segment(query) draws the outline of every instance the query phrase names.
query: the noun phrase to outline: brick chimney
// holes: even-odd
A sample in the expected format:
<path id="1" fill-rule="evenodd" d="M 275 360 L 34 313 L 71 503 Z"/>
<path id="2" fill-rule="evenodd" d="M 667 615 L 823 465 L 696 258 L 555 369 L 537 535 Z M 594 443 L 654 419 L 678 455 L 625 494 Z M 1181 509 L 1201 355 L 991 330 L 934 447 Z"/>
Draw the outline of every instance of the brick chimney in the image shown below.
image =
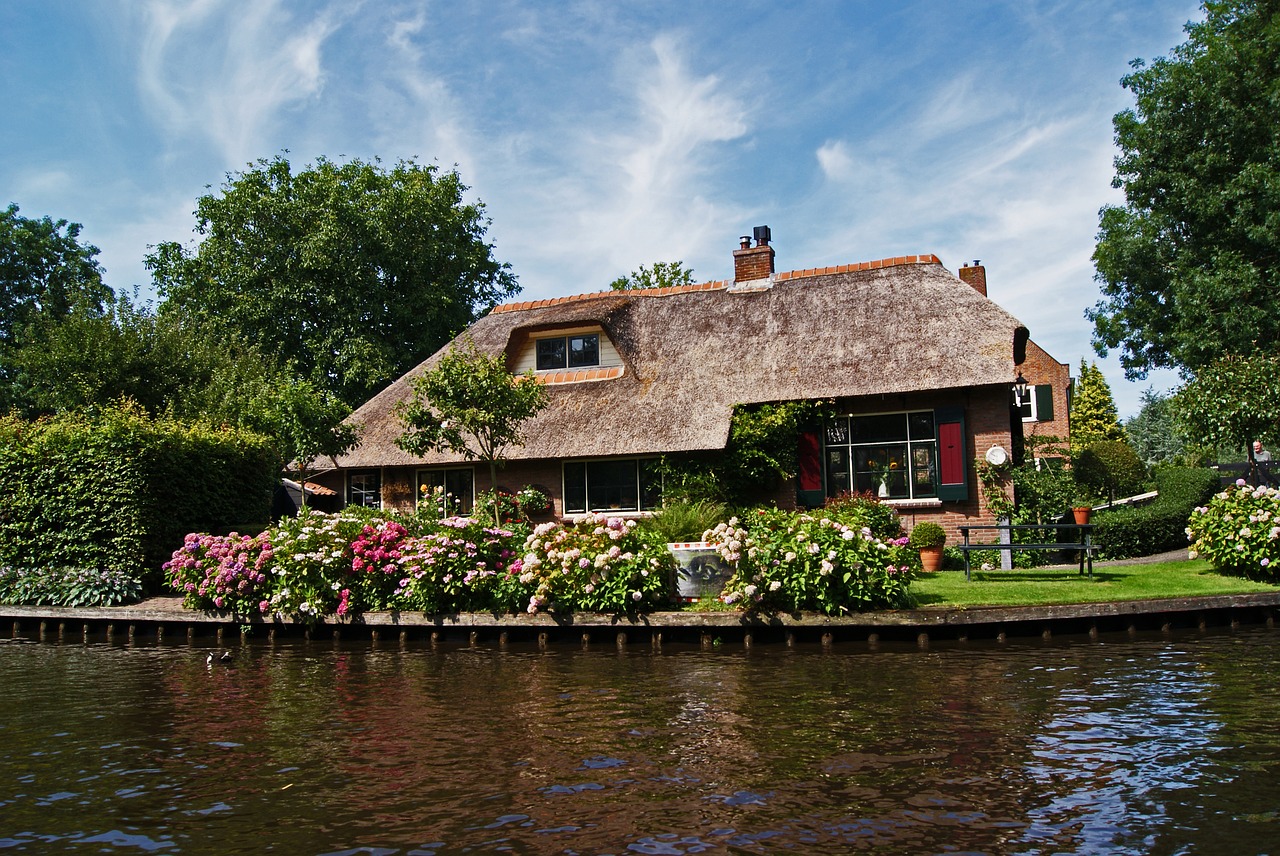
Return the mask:
<path id="1" fill-rule="evenodd" d="M 759 226 L 753 229 L 756 246 L 752 247 L 752 236 L 743 236 L 740 240 L 740 249 L 734 251 L 735 276 L 734 283 L 740 283 L 768 279 L 774 274 L 774 251 L 769 244 L 771 237 L 769 227 Z"/>
<path id="2" fill-rule="evenodd" d="M 972 265 L 966 264 L 959 270 L 959 278 L 984 296 L 987 296 L 987 288 L 985 271 L 985 267 L 980 264 L 979 260 L 975 260 Z"/>

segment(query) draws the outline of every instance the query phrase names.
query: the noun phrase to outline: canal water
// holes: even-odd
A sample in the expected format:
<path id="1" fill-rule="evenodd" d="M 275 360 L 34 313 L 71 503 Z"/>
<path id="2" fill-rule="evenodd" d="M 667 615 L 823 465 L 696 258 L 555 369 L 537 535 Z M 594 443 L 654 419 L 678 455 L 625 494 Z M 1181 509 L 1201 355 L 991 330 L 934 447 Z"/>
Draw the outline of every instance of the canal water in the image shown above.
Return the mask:
<path id="1" fill-rule="evenodd" d="M 198 646 L 0 642 L 0 850 L 24 853 L 543 854 L 841 853 L 1134 854 L 1280 854 L 1280 632 L 1260 628 L 1174 636 L 980 645 L 927 650 L 759 647 L 748 650 L 538 650 L 254 642 L 233 647 L 225 663 Z"/>

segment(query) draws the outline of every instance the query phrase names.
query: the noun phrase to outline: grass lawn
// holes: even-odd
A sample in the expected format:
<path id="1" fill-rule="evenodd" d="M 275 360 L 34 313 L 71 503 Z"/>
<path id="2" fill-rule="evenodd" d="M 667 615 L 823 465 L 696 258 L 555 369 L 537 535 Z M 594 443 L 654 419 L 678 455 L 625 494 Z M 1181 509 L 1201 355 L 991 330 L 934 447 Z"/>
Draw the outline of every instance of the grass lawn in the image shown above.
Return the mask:
<path id="1" fill-rule="evenodd" d="M 1279 591 L 1280 587 L 1217 574 L 1205 560 L 1193 560 L 1146 564 L 1094 566 L 1093 580 L 1079 574 L 1077 566 L 991 571 L 972 570 L 972 581 L 966 581 L 963 571 L 946 571 L 922 574 L 910 585 L 920 607 L 1022 606 L 1267 592 Z"/>

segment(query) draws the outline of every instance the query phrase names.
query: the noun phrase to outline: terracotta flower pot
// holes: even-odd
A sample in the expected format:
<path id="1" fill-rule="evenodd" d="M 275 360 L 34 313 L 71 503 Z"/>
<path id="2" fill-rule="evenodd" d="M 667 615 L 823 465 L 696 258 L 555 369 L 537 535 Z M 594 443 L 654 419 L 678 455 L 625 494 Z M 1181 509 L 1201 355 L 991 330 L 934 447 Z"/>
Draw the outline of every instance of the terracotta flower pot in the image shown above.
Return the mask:
<path id="1" fill-rule="evenodd" d="M 1074 517 L 1075 523 L 1079 525 L 1084 525 L 1089 523 L 1091 516 L 1092 508 L 1088 506 L 1072 507 L 1072 512 Z"/>
<path id="2" fill-rule="evenodd" d="M 936 572 L 941 568 L 943 557 L 943 546 L 925 547 L 919 550 L 922 567 L 925 572 Z"/>

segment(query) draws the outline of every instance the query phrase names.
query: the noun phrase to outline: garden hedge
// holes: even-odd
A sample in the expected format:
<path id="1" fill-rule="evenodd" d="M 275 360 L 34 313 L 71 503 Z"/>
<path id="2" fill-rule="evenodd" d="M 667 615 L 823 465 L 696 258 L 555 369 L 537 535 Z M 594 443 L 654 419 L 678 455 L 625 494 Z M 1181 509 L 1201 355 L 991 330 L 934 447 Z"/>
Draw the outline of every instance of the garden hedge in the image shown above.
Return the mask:
<path id="1" fill-rule="evenodd" d="M 1159 498 L 1147 505 L 1101 511 L 1092 518 L 1095 525 L 1093 540 L 1099 547 L 1100 557 L 1106 559 L 1119 559 L 1150 555 L 1188 547 L 1186 529 L 1192 510 L 1205 503 L 1220 489 L 1218 475 L 1214 470 L 1203 468 L 1171 467 L 1156 472 L 1156 481 Z"/>
<path id="2" fill-rule="evenodd" d="M 116 570 L 139 576 L 153 589 L 159 585 L 161 565 L 188 531 L 222 531 L 241 525 L 261 527 L 269 522 L 270 502 L 281 466 L 270 440 L 251 432 L 188 425 L 165 419 L 152 419 L 133 407 L 123 406 L 89 413 L 71 414 L 30 422 L 12 416 L 0 418 L 0 566 L 32 568 L 92 568 Z"/>

